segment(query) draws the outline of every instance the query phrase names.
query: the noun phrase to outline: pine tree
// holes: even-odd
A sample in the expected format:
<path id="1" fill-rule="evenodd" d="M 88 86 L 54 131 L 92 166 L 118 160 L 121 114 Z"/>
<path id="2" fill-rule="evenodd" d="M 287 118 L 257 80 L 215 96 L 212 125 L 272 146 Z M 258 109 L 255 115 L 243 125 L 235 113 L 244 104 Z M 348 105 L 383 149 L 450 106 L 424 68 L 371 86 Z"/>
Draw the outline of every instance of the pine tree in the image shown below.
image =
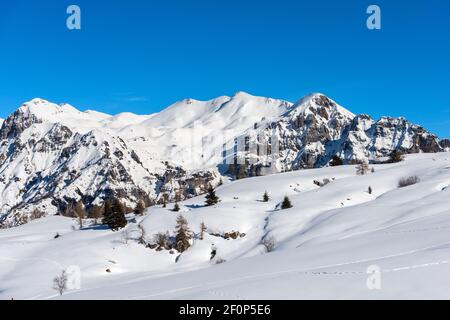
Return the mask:
<path id="1" fill-rule="evenodd" d="M 270 198 L 266 190 L 265 193 L 263 195 L 263 202 L 268 202 Z"/>
<path id="2" fill-rule="evenodd" d="M 219 199 L 215 193 L 215 191 L 214 189 L 210 184 L 207 191 L 208 192 L 206 196 L 206 202 L 205 200 L 206 206 L 211 206 L 217 204 L 219 201 Z"/>
<path id="3" fill-rule="evenodd" d="M 105 210 L 104 214 L 103 223 L 109 226 L 112 231 L 116 231 L 126 226 L 127 225 L 127 221 L 125 217 L 125 209 L 123 205 L 116 199 L 112 199 L 105 203 Z"/>
<path id="4" fill-rule="evenodd" d="M 368 193 L 371 194 L 372 194 L 372 188 L 370 185 L 368 188 Z"/>
<path id="5" fill-rule="evenodd" d="M 181 253 L 185 251 L 190 247 L 191 233 L 188 227 L 188 223 L 186 219 L 181 215 L 179 215 L 177 219 L 176 230 L 176 239 L 175 237 L 176 243 L 176 249 Z"/>
<path id="6" fill-rule="evenodd" d="M 136 215 L 143 215 L 143 214 L 145 210 L 145 205 L 142 200 L 140 201 L 139 201 L 134 211 Z"/>
<path id="7" fill-rule="evenodd" d="M 339 156 L 335 155 L 332 158 L 331 162 L 330 160 L 330 166 L 339 166 L 343 165 L 343 161 Z"/>
<path id="8" fill-rule="evenodd" d="M 204 222 L 201 222 L 200 227 L 200 234 L 199 239 L 202 240 L 204 239 L 204 233 L 206 232 L 207 228 Z"/>
<path id="9" fill-rule="evenodd" d="M 174 208 L 172 210 L 173 212 L 177 212 L 180 211 L 180 208 L 178 203 L 175 203 Z"/>
<path id="10" fill-rule="evenodd" d="M 369 171 L 369 166 L 367 161 L 362 161 L 357 165 L 356 170 L 357 175 L 364 175 L 368 173 Z"/>
<path id="11" fill-rule="evenodd" d="M 288 209 L 293 207 L 291 203 L 289 198 L 286 196 L 285 196 L 283 201 L 281 205 L 281 207 L 284 211 L 284 209 Z"/>

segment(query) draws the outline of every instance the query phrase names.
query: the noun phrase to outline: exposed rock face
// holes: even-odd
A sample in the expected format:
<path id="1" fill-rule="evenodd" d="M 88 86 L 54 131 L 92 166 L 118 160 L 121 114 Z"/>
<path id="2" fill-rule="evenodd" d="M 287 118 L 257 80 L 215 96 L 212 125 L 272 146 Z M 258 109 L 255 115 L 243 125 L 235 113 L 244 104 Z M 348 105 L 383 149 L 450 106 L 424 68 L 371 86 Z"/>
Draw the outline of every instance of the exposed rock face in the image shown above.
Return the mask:
<path id="1" fill-rule="evenodd" d="M 444 149 L 445 151 L 449 152 L 450 150 L 450 140 L 446 139 L 444 139 L 440 141 L 440 147 Z"/>
<path id="2" fill-rule="evenodd" d="M 374 161 L 387 156 L 395 150 L 399 150 L 405 153 L 430 153 L 448 151 L 450 143 L 446 140 L 440 141 L 436 135 L 430 133 L 420 126 L 411 123 L 403 118 L 396 118 L 384 117 L 375 122 L 369 115 L 359 115 L 355 116 L 322 94 L 316 94 L 303 99 L 297 104 L 279 120 L 263 128 L 249 130 L 243 135 L 257 137 L 260 141 L 277 140 L 279 144 L 279 152 L 268 157 L 256 151 L 264 147 L 258 144 L 258 148 L 247 148 L 238 164 L 228 164 L 228 172 L 239 178 L 270 173 L 326 166 L 336 154 L 342 159 L 344 164 L 356 163 L 363 160 Z"/>
<path id="3" fill-rule="evenodd" d="M 387 157 L 394 149 L 409 153 L 450 151 L 450 143 L 401 118 L 384 117 L 377 121 L 366 115 L 356 116 L 322 94 L 311 95 L 294 104 L 281 100 L 255 97 L 240 92 L 233 97 L 221 97 L 205 103 L 190 99 L 182 101 L 154 116 L 140 116 L 129 114 L 111 116 L 92 111 L 81 112 L 68 105 L 56 105 L 37 98 L 25 104 L 0 124 L 0 227 L 15 226 L 46 214 L 66 214 L 70 206 L 81 200 L 88 210 L 115 196 L 131 211 L 140 200 L 147 205 L 169 201 L 182 200 L 204 193 L 209 184 L 217 185 L 220 179 L 219 171 L 226 172 L 238 178 L 309 168 L 327 166 L 333 156 L 339 156 L 345 164 Z M 206 132 L 199 141 L 210 141 L 197 149 L 188 144 L 187 135 L 193 132 L 192 126 L 198 118 L 205 123 Z M 223 141 L 234 145 L 227 150 L 234 161 L 224 164 L 222 159 L 206 166 L 199 162 L 212 159 L 207 153 L 222 147 Z M 225 141 L 212 139 L 232 127 L 232 136 Z M 190 162 L 187 153 L 196 153 Z M 237 147 L 232 141 L 241 141 Z"/>
<path id="4" fill-rule="evenodd" d="M 33 212 L 41 212 L 47 214 L 65 214 L 70 206 L 81 199 L 87 210 L 109 198 L 116 197 L 130 209 L 134 208 L 141 199 L 147 206 L 157 202 L 162 193 L 167 193 L 169 202 L 174 200 L 176 195 L 181 195 L 185 199 L 202 193 L 204 186 L 218 178 L 217 170 L 194 173 L 188 173 L 180 167 L 163 166 L 151 170 L 144 165 L 135 151 L 121 138 L 94 129 L 85 133 L 74 132 L 66 126 L 40 118 L 25 107 L 20 109 L 4 121 L 0 130 L 1 141 L 0 148 L 0 190 L 2 197 L 0 204 L 1 213 L 0 226 L 9 227 L 25 223 L 34 217 Z"/>

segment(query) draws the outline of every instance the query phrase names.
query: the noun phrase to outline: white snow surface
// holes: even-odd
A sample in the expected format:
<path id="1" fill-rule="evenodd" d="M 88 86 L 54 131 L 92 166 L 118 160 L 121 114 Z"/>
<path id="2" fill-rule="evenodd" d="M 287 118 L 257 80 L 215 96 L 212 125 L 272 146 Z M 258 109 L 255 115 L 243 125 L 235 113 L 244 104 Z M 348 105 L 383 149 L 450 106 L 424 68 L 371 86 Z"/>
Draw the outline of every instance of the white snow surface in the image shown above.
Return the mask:
<path id="1" fill-rule="evenodd" d="M 318 299 L 449 299 L 450 237 L 450 155 L 446 153 L 409 155 L 402 163 L 374 165 L 375 172 L 358 177 L 354 166 L 331 167 L 298 171 L 228 182 L 216 190 L 222 202 L 212 207 L 203 207 L 204 197 L 196 197 L 181 203 L 181 213 L 186 217 L 193 232 L 198 235 L 200 222 L 204 222 L 211 234 L 234 231 L 245 233 L 245 237 L 230 241 L 207 233 L 203 241 L 195 237 L 189 250 L 180 255 L 146 248 L 137 241 L 139 224 L 144 228 L 148 239 L 158 232 L 168 231 L 173 234 L 177 213 L 158 206 L 147 209 L 143 217 L 130 216 L 127 228 L 116 233 L 91 223 L 78 231 L 75 220 L 58 216 L 49 216 L 15 228 L 0 230 L 0 299 Z M 52 280 L 62 269 L 75 265 L 81 269 L 81 288 L 68 290 L 60 297 L 52 288 Z M 381 290 L 369 290 L 366 285 L 368 277 L 367 268 L 374 265 L 381 269 Z M 276 238 L 275 251 L 266 254 L 260 242 L 264 236 Z M 398 189 L 399 178 L 417 175 L 420 180 L 417 184 Z M 113 127 L 111 123 L 141 121 L 124 114 L 113 121 L 108 116 L 102 125 Z M 294 204 L 292 209 L 279 210 L 278 205 L 286 194 Z M 327 178 L 332 182 L 319 188 L 312 181 Z M 271 198 L 267 203 L 259 201 L 266 189 Z M 212 244 L 217 248 L 217 257 L 210 262 Z M 126 231 L 131 237 L 127 244 L 122 239 Z M 158 122 L 162 114 L 145 120 Z M 214 263 L 219 257 L 227 261 L 220 264 Z M 189 115 L 182 119 L 189 126 Z M 374 191 L 371 195 L 367 190 L 370 185 Z M 54 240 L 55 233 L 62 235 Z"/>

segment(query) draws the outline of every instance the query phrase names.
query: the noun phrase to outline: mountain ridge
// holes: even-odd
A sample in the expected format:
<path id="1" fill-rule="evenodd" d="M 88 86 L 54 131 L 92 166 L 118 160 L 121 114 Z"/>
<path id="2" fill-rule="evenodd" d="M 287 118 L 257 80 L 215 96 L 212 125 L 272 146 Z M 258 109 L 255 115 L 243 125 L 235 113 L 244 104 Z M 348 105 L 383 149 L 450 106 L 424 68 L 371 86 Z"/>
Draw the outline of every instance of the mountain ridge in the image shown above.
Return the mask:
<path id="1" fill-rule="evenodd" d="M 232 179 L 310 168 L 327 166 L 333 156 L 339 156 L 346 165 L 366 160 L 373 161 L 386 156 L 394 150 L 410 153 L 449 151 L 450 143 L 403 118 L 383 117 L 376 121 L 367 115 L 356 115 L 321 93 L 310 94 L 294 104 L 285 100 L 253 96 L 241 91 L 231 97 L 223 96 L 206 101 L 184 99 L 155 114 L 137 115 L 128 112 L 112 115 L 89 110 L 83 112 L 68 104 L 56 104 L 37 98 L 25 103 L 0 124 L 0 170 L 0 222 L 3 227 L 19 225 L 30 220 L 30 212 L 37 211 L 53 214 L 70 214 L 70 208 L 79 200 L 88 208 L 99 205 L 106 199 L 117 196 L 131 211 L 139 200 L 148 205 L 179 199 L 186 199 L 203 193 L 209 184 L 215 185 L 226 176 Z M 240 149 L 236 149 L 237 141 Z"/>

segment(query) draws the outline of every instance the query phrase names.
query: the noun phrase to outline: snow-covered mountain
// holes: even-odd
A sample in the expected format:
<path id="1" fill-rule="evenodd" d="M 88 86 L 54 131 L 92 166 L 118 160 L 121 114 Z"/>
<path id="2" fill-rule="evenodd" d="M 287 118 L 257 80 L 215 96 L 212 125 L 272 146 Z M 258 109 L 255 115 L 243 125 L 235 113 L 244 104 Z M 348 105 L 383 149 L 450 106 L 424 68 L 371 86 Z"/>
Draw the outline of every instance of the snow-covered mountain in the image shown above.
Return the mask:
<path id="1" fill-rule="evenodd" d="M 448 151 L 450 143 L 401 118 L 385 118 L 375 121 L 366 115 L 355 115 L 322 94 L 312 94 L 294 104 L 287 101 L 254 96 L 241 92 L 231 97 L 220 97 L 209 101 L 183 100 L 156 114 L 142 115 L 124 113 L 113 116 L 89 110 L 82 112 L 67 104 L 57 105 L 41 99 L 35 99 L 25 104 L 1 123 L 0 136 L 0 198 L 1 225 L 5 227 L 23 224 L 42 212 L 46 214 L 65 214 L 74 203 L 81 200 L 88 210 L 108 198 L 117 197 L 132 210 L 140 199 L 148 205 L 161 202 L 163 198 L 183 200 L 203 193 L 208 184 L 217 185 L 223 174 L 238 178 L 300 169 L 326 166 L 336 154 L 347 164 L 366 159 L 375 160 L 399 149 L 407 153 Z"/>
<path id="2" fill-rule="evenodd" d="M 450 153 L 407 155 L 404 162 L 372 165 L 374 172 L 357 176 L 354 165 L 303 170 L 226 182 L 215 191 L 222 202 L 210 207 L 204 206 L 205 196 L 195 197 L 179 203 L 180 211 L 174 212 L 159 205 L 148 208 L 142 216 L 129 214 L 127 227 L 116 233 L 86 218 L 83 229 L 79 229 L 77 220 L 58 216 L 49 216 L 15 228 L 0 230 L 0 299 L 249 299 L 450 299 L 449 281 L 450 247 L 450 210 L 448 203 L 450 192 Z M 178 214 L 184 215 L 193 234 L 190 248 L 182 253 L 169 249 L 160 250 L 144 245 L 155 243 L 155 234 L 173 235 Z M 61 297 L 52 287 L 53 279 L 65 269 L 78 286 L 71 286 Z M 400 188 L 398 184 L 401 178 L 417 176 L 418 183 Z M 290 197 L 293 208 L 278 210 L 284 195 Z M 378 275 L 380 291 L 368 286 L 369 278 Z M 273 251 L 269 253 L 262 244 L 262 239 L 274 239 Z M 200 238 L 200 223 L 207 225 L 204 235 Z M 328 179 L 329 183 L 321 187 L 313 182 Z M 266 190 L 271 198 L 266 202 L 261 201 Z M 376 269 L 379 274 L 367 273 Z"/>

